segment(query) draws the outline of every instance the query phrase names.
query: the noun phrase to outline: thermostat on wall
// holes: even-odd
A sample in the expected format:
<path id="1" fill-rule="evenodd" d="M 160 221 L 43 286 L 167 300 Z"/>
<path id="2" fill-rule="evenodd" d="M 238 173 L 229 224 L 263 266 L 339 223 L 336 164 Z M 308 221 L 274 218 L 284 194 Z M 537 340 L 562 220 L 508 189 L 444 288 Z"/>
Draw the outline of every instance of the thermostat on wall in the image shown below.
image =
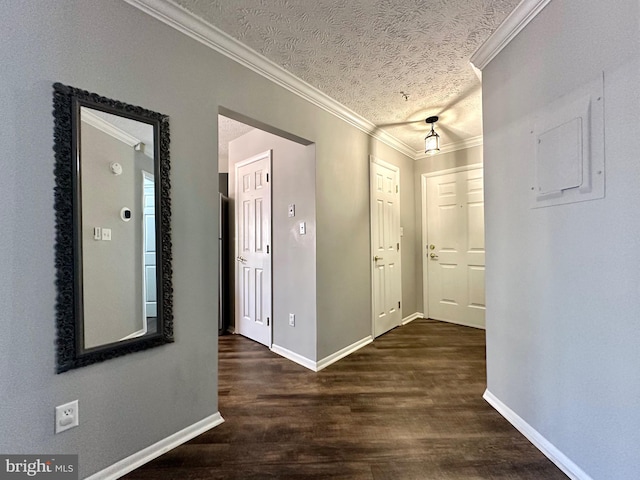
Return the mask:
<path id="1" fill-rule="evenodd" d="M 121 219 L 126 222 L 130 221 L 132 216 L 132 213 L 130 209 L 126 207 L 123 207 L 120 212 Z"/>

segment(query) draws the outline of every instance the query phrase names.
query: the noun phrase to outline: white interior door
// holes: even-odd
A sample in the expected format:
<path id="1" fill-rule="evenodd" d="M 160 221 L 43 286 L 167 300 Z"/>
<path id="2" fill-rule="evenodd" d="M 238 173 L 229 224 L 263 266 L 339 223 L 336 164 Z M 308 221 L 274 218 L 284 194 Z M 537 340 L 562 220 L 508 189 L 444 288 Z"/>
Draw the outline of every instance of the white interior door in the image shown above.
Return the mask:
<path id="1" fill-rule="evenodd" d="M 372 157 L 371 168 L 371 216 L 372 266 L 373 330 L 374 338 L 401 324 L 402 320 L 401 299 L 402 295 L 401 282 L 400 219 L 399 168 Z"/>
<path id="2" fill-rule="evenodd" d="M 156 252 L 155 219 L 155 209 L 154 178 L 152 174 L 143 171 L 143 250 L 144 272 L 144 286 L 145 326 L 147 317 L 157 317 L 156 278 Z"/>
<path id="3" fill-rule="evenodd" d="M 438 176 L 428 177 L 426 183 L 427 239 L 426 250 L 428 311 L 430 318 L 476 327 L 485 328 L 485 282 L 484 278 L 485 264 L 484 221 L 483 171 L 481 168 L 477 168 Z"/>
<path id="4" fill-rule="evenodd" d="M 236 332 L 253 340 L 270 347 L 272 338 L 270 321 L 271 315 L 271 257 L 270 253 L 271 235 L 271 191 L 270 184 L 271 150 L 236 164 L 236 197 L 235 201 L 236 235 Z"/>

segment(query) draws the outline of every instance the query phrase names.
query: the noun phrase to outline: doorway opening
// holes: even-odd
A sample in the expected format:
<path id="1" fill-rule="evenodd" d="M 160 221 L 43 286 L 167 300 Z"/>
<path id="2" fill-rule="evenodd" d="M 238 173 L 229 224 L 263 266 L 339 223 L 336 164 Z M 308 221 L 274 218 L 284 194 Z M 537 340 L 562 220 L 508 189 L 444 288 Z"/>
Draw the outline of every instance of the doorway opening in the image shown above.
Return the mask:
<path id="1" fill-rule="evenodd" d="M 221 201 L 220 250 L 220 333 L 237 333 L 263 344 L 275 352 L 291 358 L 315 360 L 316 341 L 315 174 L 315 145 L 309 141 L 222 108 L 219 115 L 219 169 Z"/>

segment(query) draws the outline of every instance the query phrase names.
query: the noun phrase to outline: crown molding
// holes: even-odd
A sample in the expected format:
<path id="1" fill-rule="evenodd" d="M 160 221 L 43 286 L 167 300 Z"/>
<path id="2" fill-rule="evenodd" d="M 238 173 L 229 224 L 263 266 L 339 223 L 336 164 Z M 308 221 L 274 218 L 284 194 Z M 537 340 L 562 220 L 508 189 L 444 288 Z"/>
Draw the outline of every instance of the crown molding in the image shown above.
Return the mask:
<path id="1" fill-rule="evenodd" d="M 135 147 L 141 143 L 141 140 L 129 134 L 100 117 L 92 113 L 88 109 L 84 108 L 81 111 L 81 121 L 82 121 L 92 126 L 110 136 L 122 142 L 131 147 Z"/>
<path id="2" fill-rule="evenodd" d="M 435 154 L 428 155 L 421 150 L 414 152 L 413 157 L 415 160 L 428 159 L 440 155 L 456 151 L 483 145 L 483 136 L 481 135 L 474 137 L 457 142 L 448 144 L 441 146 L 440 151 Z"/>
<path id="3" fill-rule="evenodd" d="M 471 57 L 470 62 L 482 71 L 497 54 L 509 44 L 518 34 L 522 30 L 538 15 L 551 0 L 522 0 L 512 13 L 506 18 L 494 32 L 476 51 Z"/>
<path id="4" fill-rule="evenodd" d="M 409 157 L 414 158 L 415 151 L 409 146 L 388 133 L 355 112 L 289 72 L 278 65 L 219 29 L 208 23 L 181 7 L 172 3 L 168 0 L 122 0 L 125 2 L 223 55 L 229 58 L 326 111 Z"/>

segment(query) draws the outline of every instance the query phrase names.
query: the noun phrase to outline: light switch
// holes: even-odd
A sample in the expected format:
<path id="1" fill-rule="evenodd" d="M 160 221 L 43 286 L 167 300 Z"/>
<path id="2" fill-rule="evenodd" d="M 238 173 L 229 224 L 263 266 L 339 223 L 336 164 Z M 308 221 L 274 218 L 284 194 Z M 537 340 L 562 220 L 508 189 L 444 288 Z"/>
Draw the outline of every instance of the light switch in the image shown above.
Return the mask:
<path id="1" fill-rule="evenodd" d="M 295 204 L 290 204 L 288 207 L 288 216 L 291 217 L 295 217 Z"/>
<path id="2" fill-rule="evenodd" d="M 304 222 L 300 222 L 299 227 L 299 231 L 300 235 L 305 235 L 306 233 L 306 223 Z"/>
<path id="3" fill-rule="evenodd" d="M 102 240 L 107 241 L 111 241 L 111 229 L 107 228 L 102 228 Z"/>
<path id="4" fill-rule="evenodd" d="M 101 240 L 102 238 L 102 229 L 99 227 L 94 227 L 93 234 L 94 241 L 95 240 Z"/>

